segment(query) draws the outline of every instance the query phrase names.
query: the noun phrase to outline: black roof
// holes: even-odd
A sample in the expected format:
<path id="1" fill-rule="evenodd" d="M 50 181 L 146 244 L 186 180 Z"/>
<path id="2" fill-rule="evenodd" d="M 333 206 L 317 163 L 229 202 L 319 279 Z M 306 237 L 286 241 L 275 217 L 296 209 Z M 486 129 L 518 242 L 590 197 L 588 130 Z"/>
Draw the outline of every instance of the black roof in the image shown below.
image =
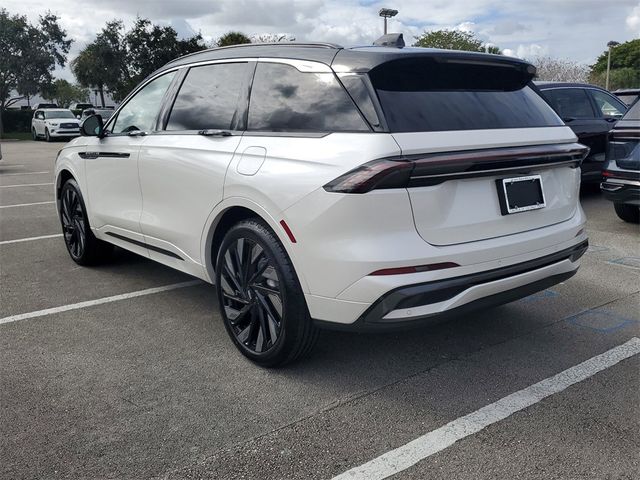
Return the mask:
<path id="1" fill-rule="evenodd" d="M 339 66 L 342 71 L 367 71 L 394 58 L 424 57 L 456 59 L 478 62 L 517 66 L 523 68 L 530 67 L 529 63 L 519 59 L 498 55 L 448 50 L 410 47 L 404 48 L 373 46 L 354 47 L 346 48 L 339 45 L 328 43 L 290 43 L 247 44 L 209 49 L 184 56 L 170 62 L 157 71 L 159 72 L 180 65 L 224 59 L 243 58 L 282 58 L 304 60 L 318 62 L 334 67 Z"/>

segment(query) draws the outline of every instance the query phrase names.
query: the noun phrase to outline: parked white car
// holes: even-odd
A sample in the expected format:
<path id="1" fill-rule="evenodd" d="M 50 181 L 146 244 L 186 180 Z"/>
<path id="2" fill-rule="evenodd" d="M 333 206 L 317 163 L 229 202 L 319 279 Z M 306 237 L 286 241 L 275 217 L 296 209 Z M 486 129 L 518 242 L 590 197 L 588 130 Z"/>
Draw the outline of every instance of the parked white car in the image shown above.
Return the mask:
<path id="1" fill-rule="evenodd" d="M 97 115 L 84 120 L 82 137 L 67 144 L 58 155 L 55 169 L 56 197 L 66 246 L 73 260 L 82 265 L 105 260 L 112 244 L 216 284 L 221 315 L 231 339 L 242 353 L 260 365 L 273 366 L 292 361 L 312 349 L 319 327 L 378 330 L 417 325 L 478 308 L 508 302 L 554 285 L 574 275 L 587 248 L 584 213 L 579 204 L 580 165 L 588 150 L 530 85 L 536 68 L 521 60 L 495 55 L 414 48 L 369 47 L 345 48 L 329 44 L 243 45 L 205 51 L 170 62 L 136 88 L 104 126 Z"/>
<path id="2" fill-rule="evenodd" d="M 80 131 L 79 129 L 80 123 L 71 110 L 67 109 L 39 109 L 34 112 L 31 125 L 32 138 L 36 140 L 43 138 L 49 141 L 55 138 L 70 138 L 80 136 Z"/>

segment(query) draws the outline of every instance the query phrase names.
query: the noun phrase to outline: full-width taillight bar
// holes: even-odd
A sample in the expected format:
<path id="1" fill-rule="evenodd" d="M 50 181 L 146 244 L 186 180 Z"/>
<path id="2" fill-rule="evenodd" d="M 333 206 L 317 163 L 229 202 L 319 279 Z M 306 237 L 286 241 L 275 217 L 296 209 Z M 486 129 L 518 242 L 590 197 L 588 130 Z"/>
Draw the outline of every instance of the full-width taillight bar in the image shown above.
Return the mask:
<path id="1" fill-rule="evenodd" d="M 359 166 L 323 186 L 327 192 L 361 194 L 376 189 L 404 188 L 435 185 L 453 179 L 493 175 L 511 172 L 527 173 L 531 170 L 561 166 L 578 167 L 589 152 L 589 147 L 576 143 L 522 147 L 514 147 L 393 157 L 374 160 Z"/>

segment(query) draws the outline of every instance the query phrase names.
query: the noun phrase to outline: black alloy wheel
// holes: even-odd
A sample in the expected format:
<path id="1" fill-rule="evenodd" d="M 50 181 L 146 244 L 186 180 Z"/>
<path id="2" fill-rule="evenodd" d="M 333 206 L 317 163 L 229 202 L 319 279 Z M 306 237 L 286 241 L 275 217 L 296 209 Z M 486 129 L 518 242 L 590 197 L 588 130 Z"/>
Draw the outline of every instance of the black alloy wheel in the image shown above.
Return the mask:
<path id="1" fill-rule="evenodd" d="M 282 297 L 279 278 L 273 263 L 267 256 L 263 248 L 253 240 L 246 238 L 237 238 L 226 250 L 221 268 L 221 281 L 223 304 L 228 324 L 237 341 L 252 353 L 260 354 L 266 352 L 276 344 L 282 328 Z"/>
<path id="2" fill-rule="evenodd" d="M 78 193 L 75 188 L 65 188 L 62 194 L 60 211 L 64 238 L 68 251 L 74 260 L 82 258 L 86 248 L 87 238 L 87 234 L 85 217 Z"/>
<path id="3" fill-rule="evenodd" d="M 109 257 L 113 249 L 112 245 L 97 239 L 92 232 L 89 223 L 83 198 L 77 183 L 74 179 L 67 179 L 60 192 L 59 203 L 60 218 L 65 245 L 72 259 L 80 265 L 90 265 L 100 263 Z"/>
<path id="4" fill-rule="evenodd" d="M 215 269 L 215 280 L 220 311 L 225 327 L 233 342 L 242 354 L 260 366 L 267 367 L 282 366 L 308 354 L 316 343 L 318 336 L 318 329 L 313 323 L 294 267 L 285 249 L 275 233 L 261 219 L 251 218 L 240 222 L 229 229 L 219 247 Z"/>

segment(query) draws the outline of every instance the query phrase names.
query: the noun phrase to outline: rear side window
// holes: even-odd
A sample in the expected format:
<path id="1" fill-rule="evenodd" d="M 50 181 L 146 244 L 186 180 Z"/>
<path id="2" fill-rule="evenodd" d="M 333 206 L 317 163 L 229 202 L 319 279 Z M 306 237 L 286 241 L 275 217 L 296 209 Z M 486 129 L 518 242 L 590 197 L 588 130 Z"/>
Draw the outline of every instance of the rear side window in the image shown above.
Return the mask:
<path id="1" fill-rule="evenodd" d="M 190 69 L 181 87 L 174 104 L 165 130 L 231 129 L 234 123 L 238 102 L 241 96 L 243 82 L 247 73 L 247 63 L 225 63 L 196 67 Z"/>
<path id="2" fill-rule="evenodd" d="M 513 66 L 485 65 L 438 62 L 431 59 L 405 59 L 388 62 L 374 69 L 369 74 L 385 115 L 389 128 L 393 132 L 441 131 L 557 126 L 563 123 L 545 101 L 527 85 L 530 77 Z"/>
<path id="3" fill-rule="evenodd" d="M 369 131 L 368 127 L 350 98 L 339 83 L 333 73 L 313 73 L 301 72 L 291 65 L 272 63 L 258 63 L 255 74 L 251 95 L 248 120 L 248 129 L 256 131 L 311 132 L 353 131 Z"/>
<path id="4" fill-rule="evenodd" d="M 590 98 L 585 90 L 580 88 L 560 88 L 542 91 L 544 96 L 563 119 L 571 118 L 582 119 L 590 119 L 595 118 L 595 113 L 593 110 Z"/>
<path id="5" fill-rule="evenodd" d="M 623 116 L 627 109 L 617 98 L 604 92 L 596 90 L 591 90 L 591 93 L 598 108 L 603 117 L 608 118 L 619 118 Z"/>

